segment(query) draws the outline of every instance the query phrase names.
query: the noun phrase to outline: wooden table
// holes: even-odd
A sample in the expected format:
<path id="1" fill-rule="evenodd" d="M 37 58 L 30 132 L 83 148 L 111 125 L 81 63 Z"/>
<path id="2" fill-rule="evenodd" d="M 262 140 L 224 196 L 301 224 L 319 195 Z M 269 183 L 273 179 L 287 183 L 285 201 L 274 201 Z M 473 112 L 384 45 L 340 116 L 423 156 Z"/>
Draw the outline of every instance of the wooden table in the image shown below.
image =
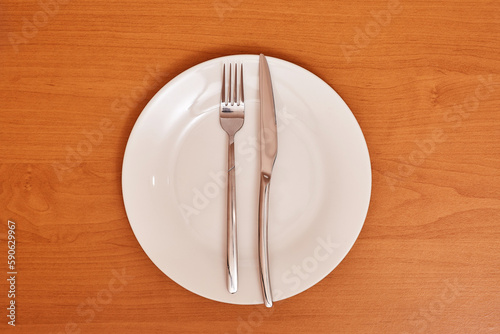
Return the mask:
<path id="1" fill-rule="evenodd" d="M 22 1 L 6 0 L 1 2 L 0 47 L 0 227 L 2 269 L 7 277 L 7 220 L 16 222 L 16 327 L 8 326 L 9 286 L 4 278 L 1 285 L 2 333 L 339 333 L 500 333 L 500 7 L 497 1 L 480 0 L 464 1 L 289 1 L 233 0 L 193 1 L 96 1 L 60 0 Z M 124 210 L 120 182 L 123 155 L 128 136 L 143 107 L 164 84 L 189 67 L 209 59 L 230 54 L 261 53 L 291 61 L 312 71 L 332 86 L 349 105 L 366 136 L 373 168 L 373 193 L 368 216 L 358 241 L 343 262 L 319 284 L 295 297 L 276 303 L 275 308 L 227 305 L 202 298 L 178 286 L 155 267 L 142 250 L 131 229 Z"/>

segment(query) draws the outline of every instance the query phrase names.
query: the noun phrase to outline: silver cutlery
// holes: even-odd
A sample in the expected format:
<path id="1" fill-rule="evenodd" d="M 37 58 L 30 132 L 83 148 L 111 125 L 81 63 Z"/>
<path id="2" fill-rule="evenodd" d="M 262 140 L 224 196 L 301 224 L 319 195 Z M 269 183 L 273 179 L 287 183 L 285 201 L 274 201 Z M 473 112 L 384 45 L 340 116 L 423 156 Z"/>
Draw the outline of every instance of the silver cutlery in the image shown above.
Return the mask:
<path id="1" fill-rule="evenodd" d="M 223 67 L 221 97 L 220 111 L 219 113 L 221 126 L 228 135 L 227 199 L 227 271 L 228 275 L 227 286 L 229 293 L 235 293 L 238 289 L 238 259 L 237 236 L 236 202 L 235 181 L 235 158 L 234 141 L 235 135 L 243 125 L 244 121 L 244 113 L 245 109 L 244 100 L 243 73 L 243 64 L 240 65 L 240 74 L 238 79 L 238 66 L 234 63 L 234 74 L 233 71 L 233 65 L 229 63 L 229 75 L 228 86 L 226 83 L 226 67 L 224 63 Z"/>
<path id="2" fill-rule="evenodd" d="M 275 105 L 271 77 L 268 64 L 265 56 L 261 53 L 259 61 L 259 82 L 260 104 L 260 138 L 261 142 L 260 157 L 260 185 L 259 208 L 259 247 L 259 265 L 264 302 L 267 307 L 272 307 L 272 293 L 270 281 L 268 245 L 268 228 L 269 206 L 269 195 L 271 176 L 277 153 L 277 130 Z"/>

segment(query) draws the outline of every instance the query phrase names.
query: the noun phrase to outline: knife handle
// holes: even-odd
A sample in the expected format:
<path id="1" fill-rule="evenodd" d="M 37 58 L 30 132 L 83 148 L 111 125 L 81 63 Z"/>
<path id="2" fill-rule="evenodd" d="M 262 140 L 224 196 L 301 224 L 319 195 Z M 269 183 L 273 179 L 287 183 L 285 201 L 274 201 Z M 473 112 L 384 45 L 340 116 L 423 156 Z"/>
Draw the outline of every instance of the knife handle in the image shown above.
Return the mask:
<path id="1" fill-rule="evenodd" d="M 235 179 L 235 159 L 234 140 L 234 136 L 229 136 L 228 149 L 228 162 L 227 195 L 227 274 L 227 288 L 230 293 L 236 293 L 238 289 L 238 259 L 237 238 L 236 215 L 236 202 Z"/>
<path id="2" fill-rule="evenodd" d="M 260 183 L 259 212 L 259 231 L 258 235 L 259 243 L 259 263 L 263 296 L 264 302 L 266 307 L 272 307 L 273 302 L 272 299 L 272 294 L 270 281 L 268 247 L 268 224 L 269 202 L 270 176 L 262 173 Z"/>

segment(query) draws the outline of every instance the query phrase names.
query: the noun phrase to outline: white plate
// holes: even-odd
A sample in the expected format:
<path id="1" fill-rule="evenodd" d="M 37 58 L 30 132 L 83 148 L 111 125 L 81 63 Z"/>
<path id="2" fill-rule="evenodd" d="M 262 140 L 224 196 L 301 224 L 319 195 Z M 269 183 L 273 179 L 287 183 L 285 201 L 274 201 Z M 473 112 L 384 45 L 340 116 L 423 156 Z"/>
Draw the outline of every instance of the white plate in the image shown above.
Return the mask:
<path id="1" fill-rule="evenodd" d="M 259 123 L 258 55 L 237 55 L 210 60 L 185 71 L 163 87 L 147 105 L 135 124 L 127 145 L 124 159 L 122 181 L 124 202 L 131 226 L 141 246 L 156 266 L 179 285 L 201 296 L 218 301 L 236 304 L 263 304 L 259 277 L 257 240 L 258 187 L 259 157 L 256 143 Z M 312 73 L 296 65 L 279 59 L 268 57 L 276 102 L 279 146 L 272 178 L 270 197 L 269 239 L 271 282 L 275 301 L 293 296 L 316 284 L 336 267 L 352 247 L 361 229 L 368 210 L 371 188 L 371 170 L 368 150 L 360 128 L 349 108 L 334 90 Z M 218 116 L 219 110 L 222 63 L 237 62 L 244 63 L 246 122 L 236 136 L 236 178 L 239 256 L 239 291 L 232 295 L 226 291 L 226 256 L 225 179 L 227 145 L 226 133 L 221 129 Z"/>

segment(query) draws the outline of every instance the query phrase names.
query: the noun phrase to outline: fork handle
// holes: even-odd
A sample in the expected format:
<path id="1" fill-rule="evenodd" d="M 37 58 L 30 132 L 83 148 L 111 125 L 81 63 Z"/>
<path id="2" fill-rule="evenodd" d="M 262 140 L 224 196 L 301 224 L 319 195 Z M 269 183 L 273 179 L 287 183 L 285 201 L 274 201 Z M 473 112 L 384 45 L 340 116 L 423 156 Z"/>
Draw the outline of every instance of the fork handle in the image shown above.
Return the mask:
<path id="1" fill-rule="evenodd" d="M 237 237 L 236 214 L 236 202 L 235 179 L 235 159 L 234 140 L 234 136 L 229 136 L 228 149 L 228 155 L 227 202 L 227 274 L 228 272 L 227 288 L 230 293 L 236 293 L 238 288 L 238 260 Z"/>
<path id="2" fill-rule="evenodd" d="M 264 303 L 266 307 L 272 307 L 273 303 L 272 298 L 272 294 L 270 280 L 269 264 L 268 245 L 268 227 L 269 205 L 270 176 L 261 172 L 259 207 L 259 231 L 258 235 L 259 243 L 258 247 L 259 249 L 259 264 L 261 277 L 261 281 Z"/>

